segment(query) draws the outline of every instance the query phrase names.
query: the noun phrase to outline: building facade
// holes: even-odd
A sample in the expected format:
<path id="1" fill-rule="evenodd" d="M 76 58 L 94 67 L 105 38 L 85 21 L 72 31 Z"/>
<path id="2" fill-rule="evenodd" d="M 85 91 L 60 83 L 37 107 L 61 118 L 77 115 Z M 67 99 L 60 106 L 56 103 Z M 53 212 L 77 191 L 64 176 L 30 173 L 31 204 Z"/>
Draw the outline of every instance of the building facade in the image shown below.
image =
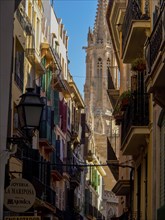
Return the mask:
<path id="1" fill-rule="evenodd" d="M 8 126 L 8 137 L 9 141 L 7 147 L 17 144 L 17 149 L 7 162 L 5 173 L 4 208 L 2 212 L 3 218 L 18 217 L 25 216 L 28 218 L 34 216 L 39 219 L 81 219 L 84 212 L 84 193 L 85 189 L 84 182 L 85 171 L 80 165 L 85 163 L 82 140 L 82 131 L 83 123 L 81 120 L 81 115 L 84 108 L 84 102 L 74 81 L 68 69 L 68 59 L 67 55 L 68 49 L 68 37 L 61 19 L 57 19 L 53 7 L 49 1 L 21 1 L 13 16 L 14 17 L 13 50 L 13 60 L 10 98 L 10 106 Z M 21 129 L 18 119 L 17 107 L 20 95 L 29 87 L 34 89 L 35 93 L 39 95 L 44 103 L 44 107 L 39 129 L 35 131 L 32 136 L 30 130 L 26 131 Z M 10 193 L 9 187 L 13 180 L 23 181 L 25 180 L 30 182 L 34 188 L 35 194 L 35 200 L 31 207 L 24 210 L 11 208 L 7 201 L 7 192 Z M 18 192 L 23 189 L 18 189 Z"/>
<path id="2" fill-rule="evenodd" d="M 122 80 L 120 86 L 120 95 L 116 103 L 113 113 L 117 123 L 119 123 L 121 132 L 120 141 L 120 146 L 121 154 L 119 158 L 119 162 L 128 161 L 125 169 L 119 169 L 119 178 L 113 189 L 116 195 L 121 196 L 119 205 L 120 215 L 126 215 L 133 219 L 163 219 L 164 205 L 162 194 L 163 186 L 162 177 L 164 156 L 162 155 L 163 145 L 162 139 L 163 131 L 163 100 L 161 96 L 164 86 L 160 82 L 164 68 L 162 61 L 164 54 L 164 31 L 163 27 L 164 11 L 164 1 L 131 1 L 119 0 L 117 1 L 109 1 L 107 13 L 107 20 L 112 39 L 114 49 L 120 51 L 117 57 L 118 65 L 120 69 L 120 79 Z M 124 98 L 126 95 L 129 100 L 127 107 L 124 107 Z"/>

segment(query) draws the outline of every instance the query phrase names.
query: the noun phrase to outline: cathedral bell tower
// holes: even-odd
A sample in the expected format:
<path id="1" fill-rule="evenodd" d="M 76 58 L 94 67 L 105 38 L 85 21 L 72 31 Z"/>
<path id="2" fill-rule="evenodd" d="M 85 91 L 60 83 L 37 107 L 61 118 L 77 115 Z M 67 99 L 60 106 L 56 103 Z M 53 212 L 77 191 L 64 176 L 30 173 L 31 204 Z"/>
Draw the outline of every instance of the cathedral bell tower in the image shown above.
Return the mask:
<path id="1" fill-rule="evenodd" d="M 115 59 L 112 47 L 111 40 L 106 21 L 106 12 L 108 1 L 106 0 L 98 0 L 96 16 L 95 22 L 93 30 L 89 27 L 88 36 L 87 38 L 88 42 L 87 47 L 85 47 L 86 53 L 86 78 L 84 88 L 84 97 L 86 109 L 87 120 L 93 133 L 95 151 L 97 156 L 102 163 L 106 163 L 107 157 L 107 138 L 109 138 L 111 133 L 112 115 L 112 106 L 108 97 L 108 92 L 107 94 L 108 86 L 108 76 L 110 67 L 114 65 Z M 104 181 L 106 190 L 111 190 L 115 183 L 114 177 L 108 167 L 105 167 L 106 174 L 107 174 Z M 114 82 L 116 81 L 115 77 L 117 77 L 112 71 L 111 76 Z"/>

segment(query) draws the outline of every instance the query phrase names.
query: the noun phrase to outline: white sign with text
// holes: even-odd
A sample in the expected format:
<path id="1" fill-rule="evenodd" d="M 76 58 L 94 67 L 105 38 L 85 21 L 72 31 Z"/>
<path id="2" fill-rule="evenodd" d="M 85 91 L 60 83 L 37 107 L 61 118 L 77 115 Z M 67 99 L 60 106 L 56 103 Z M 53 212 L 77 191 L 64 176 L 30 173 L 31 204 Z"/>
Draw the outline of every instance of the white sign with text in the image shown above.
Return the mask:
<path id="1" fill-rule="evenodd" d="M 32 207 L 35 201 L 36 196 L 36 192 L 34 187 L 28 180 L 20 178 L 16 178 L 12 180 L 9 186 L 5 189 L 4 202 L 4 204 L 9 210 L 17 213 L 26 211 Z"/>

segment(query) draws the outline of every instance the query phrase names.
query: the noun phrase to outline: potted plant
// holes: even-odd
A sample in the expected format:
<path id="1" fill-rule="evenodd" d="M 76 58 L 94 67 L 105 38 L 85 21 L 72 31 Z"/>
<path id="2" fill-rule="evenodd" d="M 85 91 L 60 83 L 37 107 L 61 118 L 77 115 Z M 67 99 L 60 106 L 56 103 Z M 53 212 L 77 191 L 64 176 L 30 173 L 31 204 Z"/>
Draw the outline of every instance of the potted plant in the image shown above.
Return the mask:
<path id="1" fill-rule="evenodd" d="M 131 70 L 136 71 L 144 71 L 146 68 L 146 62 L 144 58 L 137 58 L 132 62 L 131 66 Z"/>
<path id="2" fill-rule="evenodd" d="M 120 125 L 121 122 L 123 118 L 123 112 L 121 110 L 121 106 L 119 100 L 117 101 L 119 102 L 117 102 L 115 107 L 113 113 L 115 119 L 115 123 L 116 125 Z"/>
<path id="3" fill-rule="evenodd" d="M 129 90 L 125 91 L 124 91 L 121 95 L 119 99 L 120 99 L 120 107 L 122 111 L 126 111 L 125 110 L 129 104 L 130 103 L 131 95 L 131 91 Z"/>

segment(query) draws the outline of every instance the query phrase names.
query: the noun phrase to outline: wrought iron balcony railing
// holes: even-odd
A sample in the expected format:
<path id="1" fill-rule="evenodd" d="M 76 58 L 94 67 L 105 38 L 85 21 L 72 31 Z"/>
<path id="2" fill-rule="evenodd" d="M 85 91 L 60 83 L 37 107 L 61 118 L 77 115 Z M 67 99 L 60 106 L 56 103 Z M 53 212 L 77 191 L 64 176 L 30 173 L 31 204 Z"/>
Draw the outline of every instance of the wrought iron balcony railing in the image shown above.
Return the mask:
<path id="1" fill-rule="evenodd" d="M 19 22 L 22 28 L 26 33 L 28 35 L 32 35 L 34 32 L 32 25 L 30 21 L 30 20 L 26 14 L 22 9 L 21 11 L 19 7 L 16 12 L 16 15 Z"/>
<path id="2" fill-rule="evenodd" d="M 50 186 L 45 184 L 38 178 L 29 174 L 25 173 L 23 173 L 23 178 L 24 178 L 30 181 L 34 187 L 36 191 L 36 197 L 41 200 L 46 202 L 54 206 L 55 206 L 56 196 L 56 194 L 54 190 L 50 188 Z"/>
<path id="3" fill-rule="evenodd" d="M 134 94 L 132 99 L 131 99 L 129 104 L 127 108 L 124 113 L 122 124 L 121 142 L 123 143 L 129 131 L 132 126 L 147 126 L 149 123 L 149 98 L 148 94 L 144 93 L 145 94 Z"/>
<path id="4" fill-rule="evenodd" d="M 18 52 L 17 50 L 16 54 L 15 63 L 15 70 L 14 79 L 17 85 L 20 89 L 22 91 L 23 91 L 23 87 L 24 73 L 24 54 L 23 50 L 22 52 Z"/>
<path id="5" fill-rule="evenodd" d="M 55 49 L 51 46 L 50 45 L 50 49 L 52 53 L 53 54 L 59 68 L 60 69 L 62 69 L 59 55 L 58 54 Z"/>
<path id="6" fill-rule="evenodd" d="M 54 170 L 58 171 L 61 175 L 62 176 L 64 171 L 63 162 L 59 159 L 61 158 L 57 157 L 56 157 L 55 161 L 56 159 L 55 164 L 52 165 L 52 170 Z"/>
<path id="7" fill-rule="evenodd" d="M 65 218 L 64 217 L 64 213 L 65 215 L 64 211 L 60 210 L 57 206 L 56 208 L 56 216 L 61 219 Z"/>
<path id="8" fill-rule="evenodd" d="M 55 206 L 56 196 L 55 190 L 54 192 L 50 187 L 50 186 L 44 184 L 38 179 L 34 177 L 33 177 L 31 181 L 31 182 L 34 186 L 36 190 L 36 196 L 40 199 L 46 202 L 47 202 L 52 205 Z"/>
<path id="9" fill-rule="evenodd" d="M 153 66 L 158 55 L 161 50 L 162 52 L 162 48 L 165 43 L 165 29 L 164 25 L 165 9 L 165 2 L 163 2 L 162 5 L 160 13 L 154 26 L 153 29 L 152 33 L 147 43 L 145 53 L 146 51 L 147 69 L 147 74 L 150 74 L 152 66 Z"/>
<path id="10" fill-rule="evenodd" d="M 123 24 L 122 27 L 122 47 L 123 51 L 124 51 L 127 41 L 129 32 L 130 32 L 131 27 L 133 19 L 134 20 L 147 20 L 149 19 L 148 15 L 142 15 L 142 12 L 140 7 L 137 1 L 135 0 L 129 0 L 128 3 L 126 10 L 126 11 Z"/>

